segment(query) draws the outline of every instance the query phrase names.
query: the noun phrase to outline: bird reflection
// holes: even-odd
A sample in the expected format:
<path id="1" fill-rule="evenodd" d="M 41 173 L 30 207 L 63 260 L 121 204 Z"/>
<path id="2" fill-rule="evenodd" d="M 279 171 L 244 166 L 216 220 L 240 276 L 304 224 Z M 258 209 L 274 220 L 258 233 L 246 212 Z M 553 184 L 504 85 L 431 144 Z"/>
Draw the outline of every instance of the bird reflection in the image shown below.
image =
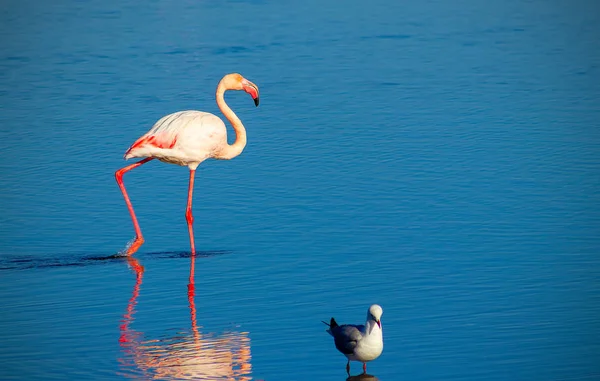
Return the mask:
<path id="1" fill-rule="evenodd" d="M 194 272 L 195 256 L 191 256 L 191 262 L 188 289 L 188 298 L 191 321 L 191 331 L 174 336 L 155 340 L 146 340 L 142 332 L 135 331 L 131 328 L 143 278 L 144 269 L 137 259 L 127 256 L 128 265 L 136 273 L 136 282 L 120 327 L 121 334 L 119 340 L 123 355 L 119 360 L 122 371 L 120 375 L 136 379 L 199 380 L 236 380 L 244 381 L 251 380 L 251 367 L 250 340 L 247 332 L 233 332 L 220 335 L 206 335 L 201 333 L 196 320 Z"/>

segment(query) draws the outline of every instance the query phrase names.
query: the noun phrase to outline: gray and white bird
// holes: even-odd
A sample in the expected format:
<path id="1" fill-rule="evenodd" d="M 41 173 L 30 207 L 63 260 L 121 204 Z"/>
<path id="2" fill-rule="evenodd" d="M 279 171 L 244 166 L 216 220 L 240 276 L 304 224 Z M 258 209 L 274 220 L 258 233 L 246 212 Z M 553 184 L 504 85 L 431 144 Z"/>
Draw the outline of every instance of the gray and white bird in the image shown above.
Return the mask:
<path id="1" fill-rule="evenodd" d="M 330 323 L 322 322 L 330 327 L 326 331 L 333 337 L 336 348 L 347 357 L 348 361 L 346 368 L 348 375 L 350 371 L 350 361 L 358 361 L 363 363 L 363 372 L 366 373 L 366 362 L 374 360 L 380 356 L 383 350 L 383 336 L 381 322 L 381 318 L 383 311 L 381 306 L 374 304 L 369 307 L 365 325 L 353 325 L 349 324 L 339 325 L 332 316 Z"/>

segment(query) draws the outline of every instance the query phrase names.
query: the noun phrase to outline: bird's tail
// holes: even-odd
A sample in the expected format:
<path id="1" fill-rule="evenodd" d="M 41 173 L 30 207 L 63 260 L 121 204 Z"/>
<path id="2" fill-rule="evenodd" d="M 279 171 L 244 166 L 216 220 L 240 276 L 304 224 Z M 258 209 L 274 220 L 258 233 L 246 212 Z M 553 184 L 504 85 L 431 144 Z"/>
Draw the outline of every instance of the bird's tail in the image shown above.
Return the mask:
<path id="1" fill-rule="evenodd" d="M 332 332 L 330 331 L 334 328 L 339 326 L 338 324 L 332 316 L 330 323 L 323 321 L 322 322 L 330 328 L 325 331 L 329 333 L 329 334 L 333 336 Z"/>
<path id="2" fill-rule="evenodd" d="M 336 320 L 332 317 L 330 321 L 330 323 L 323 321 L 321 322 L 323 323 L 331 328 L 334 328 L 340 325 L 335 321 Z"/>

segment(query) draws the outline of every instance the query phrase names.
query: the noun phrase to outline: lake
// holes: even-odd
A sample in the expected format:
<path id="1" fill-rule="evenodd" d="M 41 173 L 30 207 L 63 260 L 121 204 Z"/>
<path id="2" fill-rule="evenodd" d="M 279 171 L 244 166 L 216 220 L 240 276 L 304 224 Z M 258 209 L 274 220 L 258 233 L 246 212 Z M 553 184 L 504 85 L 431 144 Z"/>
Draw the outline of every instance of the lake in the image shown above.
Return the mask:
<path id="1" fill-rule="evenodd" d="M 357 380 L 591 380 L 600 378 L 600 230 L 600 8 L 591 2 L 503 1 L 307 1 L 300 3 L 268 1 L 8 1 L 0 5 L 0 140 L 3 146 L 0 227 L 0 378 L 4 380 L 346 380 L 346 358 L 337 351 L 321 320 L 363 325 L 369 304 L 383 306 L 384 351 Z M 258 85 L 262 102 L 258 108 L 244 92 L 228 92 L 225 99 L 245 124 L 249 141 L 242 155 L 230 161 L 207 160 L 197 169 L 193 208 L 197 255 L 191 257 L 185 215 L 188 169 L 153 161 L 126 174 L 124 179 L 146 241 L 131 259 L 121 254 L 135 233 L 113 172 L 126 165 L 122 154 L 162 116 L 180 110 L 197 109 L 221 115 L 215 102 L 215 88 L 222 75 L 237 71 Z M 361 364 L 353 361 L 351 375 L 361 374 Z"/>

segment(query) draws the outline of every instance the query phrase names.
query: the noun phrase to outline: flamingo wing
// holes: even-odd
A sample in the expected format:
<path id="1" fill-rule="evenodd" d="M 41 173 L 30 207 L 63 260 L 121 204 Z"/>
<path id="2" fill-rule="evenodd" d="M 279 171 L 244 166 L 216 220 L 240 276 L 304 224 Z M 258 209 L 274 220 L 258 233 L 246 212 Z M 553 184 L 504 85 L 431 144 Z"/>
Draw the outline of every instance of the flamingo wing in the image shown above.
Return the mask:
<path id="1" fill-rule="evenodd" d="M 146 145 L 150 145 L 156 148 L 167 149 L 171 148 L 175 145 L 177 140 L 177 136 L 169 136 L 166 134 L 159 134 L 155 135 L 153 134 L 151 135 L 144 135 L 134 142 L 126 152 L 125 155 L 129 154 L 133 150 L 137 148 L 142 147 Z"/>
<path id="2" fill-rule="evenodd" d="M 194 162 L 198 163 L 210 156 L 227 144 L 225 126 L 221 119 L 209 113 L 191 110 L 170 114 L 158 120 L 150 130 L 131 145 L 125 154 L 125 159 L 136 157 L 154 157 L 166 162 L 183 165 Z"/>
<path id="3" fill-rule="evenodd" d="M 184 112 L 177 112 L 165 116 L 158 120 L 150 130 L 150 131 L 135 141 L 125 153 L 126 159 L 135 149 L 141 149 L 147 146 L 149 148 L 168 149 L 173 148 L 177 141 L 177 137 L 178 133 L 181 129 L 181 124 L 176 122 L 186 113 Z"/>

